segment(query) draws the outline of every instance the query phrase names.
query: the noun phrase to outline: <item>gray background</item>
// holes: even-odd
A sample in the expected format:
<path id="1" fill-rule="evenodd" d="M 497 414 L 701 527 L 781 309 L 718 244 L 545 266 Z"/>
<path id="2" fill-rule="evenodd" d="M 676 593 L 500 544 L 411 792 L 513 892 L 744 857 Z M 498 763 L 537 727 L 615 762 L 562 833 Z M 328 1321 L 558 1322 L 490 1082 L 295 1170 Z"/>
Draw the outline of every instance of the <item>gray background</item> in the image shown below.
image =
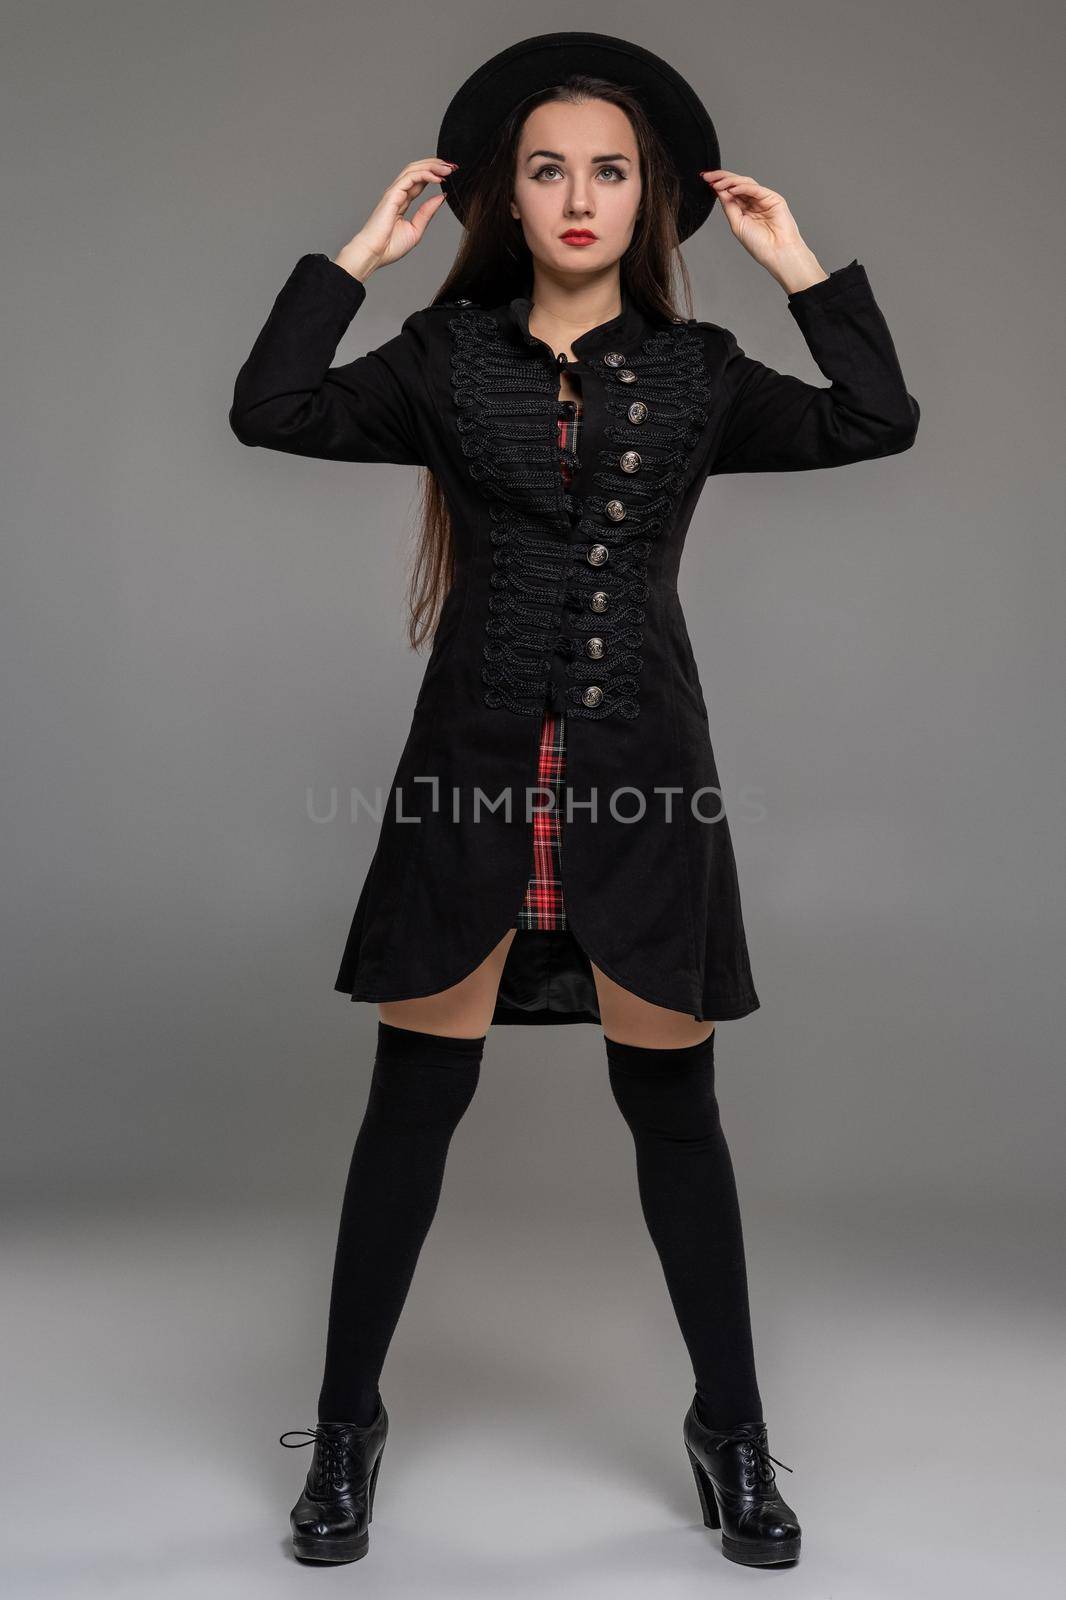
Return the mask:
<path id="1" fill-rule="evenodd" d="M 716 118 L 725 165 L 782 191 L 824 267 L 865 263 L 924 417 L 911 453 L 841 471 L 712 480 L 691 527 L 681 585 L 733 829 L 760 1012 L 719 1028 L 717 1080 L 744 1208 L 760 1384 L 782 1488 L 806 1529 L 792 1595 L 994 1594 L 1019 1581 L 1046 1595 L 1062 1552 L 1061 1451 L 1044 1423 L 1060 1371 L 1062 836 L 1061 202 L 1062 13 L 1051 5 L 860 3 L 569 6 L 135 3 L 43 4 L 5 4 L 4 831 L 6 853 L 3 1160 L 8 1248 L 7 1564 L 18 1594 L 287 1595 L 311 1580 L 287 1556 L 287 1521 L 309 1454 L 278 1448 L 278 1433 L 314 1422 L 339 1198 L 369 1079 L 377 1010 L 331 989 L 376 829 L 344 821 L 343 796 L 389 784 L 426 659 L 405 646 L 402 605 L 414 543 L 416 473 L 243 450 L 225 420 L 235 374 L 298 255 L 344 244 L 406 161 L 432 153 L 445 100 L 479 61 L 520 37 L 558 27 L 621 33 L 685 70 Z M 393 1428 L 361 1585 L 370 1593 L 559 1594 L 739 1593 L 757 1578 L 723 1560 L 701 1521 L 680 1431 L 692 1376 L 639 1208 L 629 1135 L 611 1101 L 598 1029 L 492 1029 L 477 1097 L 454 1142 L 440 1208 L 382 1379 Z M 822 382 L 776 285 L 734 241 L 719 208 L 685 248 L 698 314 L 726 324 L 768 364 Z M 416 253 L 375 277 L 337 360 L 380 344 L 438 288 L 460 236 L 446 207 Z"/>

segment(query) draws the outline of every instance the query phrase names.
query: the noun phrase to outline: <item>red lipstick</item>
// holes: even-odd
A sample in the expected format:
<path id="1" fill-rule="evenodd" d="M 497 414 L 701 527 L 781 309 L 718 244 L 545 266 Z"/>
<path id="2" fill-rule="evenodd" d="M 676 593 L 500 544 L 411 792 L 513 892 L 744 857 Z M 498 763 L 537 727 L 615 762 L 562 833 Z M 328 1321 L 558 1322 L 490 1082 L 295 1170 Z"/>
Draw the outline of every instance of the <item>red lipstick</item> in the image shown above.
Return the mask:
<path id="1" fill-rule="evenodd" d="M 570 229 L 561 236 L 562 241 L 570 245 L 579 246 L 587 245 L 596 241 L 597 236 L 588 229 Z"/>

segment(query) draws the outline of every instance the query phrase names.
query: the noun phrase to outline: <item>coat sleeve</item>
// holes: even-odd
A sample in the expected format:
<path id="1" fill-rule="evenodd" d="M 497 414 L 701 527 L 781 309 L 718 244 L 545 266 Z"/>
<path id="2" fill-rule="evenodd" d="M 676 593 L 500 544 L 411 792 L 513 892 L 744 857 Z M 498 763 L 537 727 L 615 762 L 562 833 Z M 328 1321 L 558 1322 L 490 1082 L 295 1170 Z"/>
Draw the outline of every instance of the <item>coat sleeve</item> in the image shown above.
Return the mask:
<path id="1" fill-rule="evenodd" d="M 349 461 L 423 465 L 427 464 L 417 399 L 423 385 L 424 350 L 420 311 L 410 314 L 395 337 L 346 365 L 329 366 L 341 338 L 366 297 L 366 286 L 323 253 L 301 256 L 278 296 L 236 379 L 228 423 L 241 443 L 306 456 Z"/>
<path id="2" fill-rule="evenodd" d="M 712 446 L 708 475 L 744 472 L 805 470 L 843 465 L 908 450 L 915 440 L 920 413 L 918 402 L 907 392 L 889 329 L 873 295 L 864 266 L 854 259 L 823 280 L 788 296 L 788 307 L 829 386 L 821 387 L 776 371 L 745 353 L 730 330 L 718 328 L 722 349 L 721 381 L 725 397 L 724 416 Z"/>

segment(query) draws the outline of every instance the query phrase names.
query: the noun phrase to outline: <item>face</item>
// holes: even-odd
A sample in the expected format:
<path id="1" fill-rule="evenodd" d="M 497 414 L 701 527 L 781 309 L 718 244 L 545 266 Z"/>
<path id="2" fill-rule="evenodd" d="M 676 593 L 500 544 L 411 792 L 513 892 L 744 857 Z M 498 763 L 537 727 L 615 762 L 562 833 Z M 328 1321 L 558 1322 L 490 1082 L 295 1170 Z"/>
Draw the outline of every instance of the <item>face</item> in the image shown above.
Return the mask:
<path id="1" fill-rule="evenodd" d="M 636 138 L 627 116 L 618 105 L 595 99 L 581 104 L 550 102 L 536 107 L 525 122 L 519 141 L 510 214 L 519 220 L 532 255 L 544 267 L 559 273 L 591 273 L 611 265 L 623 255 L 632 237 L 641 198 L 641 178 Z M 565 242 L 567 230 L 582 230 L 596 237 L 583 244 Z"/>

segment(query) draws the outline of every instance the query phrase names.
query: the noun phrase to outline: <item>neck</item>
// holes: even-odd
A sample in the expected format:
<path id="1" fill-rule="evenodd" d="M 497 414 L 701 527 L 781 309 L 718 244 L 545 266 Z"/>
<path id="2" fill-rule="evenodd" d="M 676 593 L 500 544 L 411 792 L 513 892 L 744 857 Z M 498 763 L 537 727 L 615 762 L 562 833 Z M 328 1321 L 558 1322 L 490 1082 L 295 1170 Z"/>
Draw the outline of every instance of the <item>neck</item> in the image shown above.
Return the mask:
<path id="1" fill-rule="evenodd" d="M 572 341 L 588 331 L 618 316 L 623 308 L 618 264 L 614 264 L 600 274 L 575 276 L 550 273 L 535 264 L 531 296 L 532 306 L 529 321 L 530 332 L 560 352 L 572 355 Z"/>

